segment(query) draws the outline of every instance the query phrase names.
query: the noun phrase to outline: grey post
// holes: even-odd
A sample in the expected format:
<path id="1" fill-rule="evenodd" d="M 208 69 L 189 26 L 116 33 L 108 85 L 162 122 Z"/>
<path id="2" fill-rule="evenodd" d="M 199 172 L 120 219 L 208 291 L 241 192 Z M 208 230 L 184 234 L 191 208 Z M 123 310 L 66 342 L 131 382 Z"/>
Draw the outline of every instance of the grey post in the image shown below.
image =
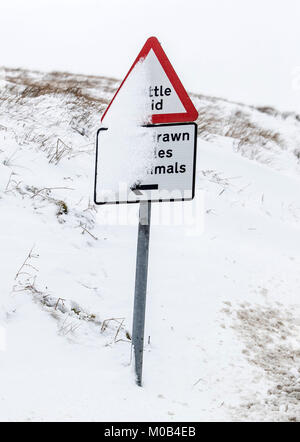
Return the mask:
<path id="1" fill-rule="evenodd" d="M 151 202 L 147 201 L 140 201 L 139 216 L 138 239 L 137 248 L 136 271 L 134 307 L 133 318 L 132 345 L 133 345 L 136 379 L 137 386 L 142 386 L 142 373 L 143 361 L 144 339 L 145 318 L 146 300 L 147 284 L 148 266 L 149 244 L 150 229 L 151 209 Z"/>

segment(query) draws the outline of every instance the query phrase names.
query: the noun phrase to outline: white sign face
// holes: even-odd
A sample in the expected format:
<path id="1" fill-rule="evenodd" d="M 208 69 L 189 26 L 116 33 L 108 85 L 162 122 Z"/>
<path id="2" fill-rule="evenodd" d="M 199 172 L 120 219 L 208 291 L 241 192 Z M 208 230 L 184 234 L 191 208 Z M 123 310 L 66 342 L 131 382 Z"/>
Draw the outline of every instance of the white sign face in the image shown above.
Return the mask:
<path id="1" fill-rule="evenodd" d="M 95 194 L 94 198 L 96 204 L 106 204 L 133 203 L 141 201 L 175 201 L 192 200 L 194 196 L 195 180 L 196 155 L 197 125 L 194 123 L 180 123 L 178 124 L 164 124 L 146 127 L 146 131 L 151 131 L 154 140 L 153 144 L 154 148 L 153 157 L 151 164 L 146 170 L 142 178 L 137 178 L 134 182 L 126 183 L 120 178 L 118 189 L 109 189 L 105 188 L 105 182 L 101 178 L 104 174 L 106 170 L 114 170 L 113 165 L 107 163 L 113 161 L 113 156 L 109 156 L 105 155 L 105 151 L 110 145 L 106 141 L 105 133 L 110 129 L 99 129 L 97 139 L 96 173 L 95 184 Z"/>
<path id="2" fill-rule="evenodd" d="M 135 97 L 137 94 L 137 84 L 142 86 L 143 90 L 141 91 L 144 95 L 143 100 L 146 115 L 158 115 L 162 116 L 166 114 L 184 114 L 186 111 L 175 89 L 166 74 L 163 68 L 153 50 L 151 49 L 146 57 L 143 61 L 141 66 L 137 64 L 128 76 L 124 84 L 120 89 L 116 98 L 111 103 L 108 112 L 103 119 L 103 123 L 108 127 L 110 126 L 110 118 L 117 112 L 116 107 L 128 110 L 128 97 Z"/>
<path id="3" fill-rule="evenodd" d="M 151 49 L 143 63 L 147 71 L 151 80 L 148 91 L 149 93 L 149 99 L 151 107 L 151 113 L 154 115 L 159 114 L 184 113 L 185 109 L 171 82 L 167 76 L 153 50 Z"/>

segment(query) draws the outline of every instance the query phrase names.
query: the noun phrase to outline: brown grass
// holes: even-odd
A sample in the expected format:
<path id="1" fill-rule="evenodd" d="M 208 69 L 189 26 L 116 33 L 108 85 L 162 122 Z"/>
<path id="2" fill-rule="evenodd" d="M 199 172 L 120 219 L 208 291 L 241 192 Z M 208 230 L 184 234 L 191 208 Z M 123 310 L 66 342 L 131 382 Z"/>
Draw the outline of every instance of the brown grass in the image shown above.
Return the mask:
<path id="1" fill-rule="evenodd" d="M 112 93 L 116 90 L 117 80 L 112 78 L 78 75 L 78 76 L 64 72 L 53 72 L 46 74 L 35 72 L 38 75 L 34 78 L 30 75 L 28 71 L 20 69 L 14 69 L 12 70 L 6 70 L 6 80 L 14 84 L 25 86 L 25 88 L 20 95 L 22 98 L 27 97 L 35 98 L 45 95 L 58 95 L 56 94 L 72 95 L 77 98 L 91 103 L 96 103 L 107 104 L 108 99 L 94 97 L 88 90 L 100 88 L 105 93 Z M 103 82 L 106 85 L 103 87 Z"/>
<path id="2" fill-rule="evenodd" d="M 286 147 L 283 139 L 278 131 L 274 131 L 270 129 L 266 129 L 257 122 L 254 122 L 251 114 L 240 110 L 229 113 L 223 112 L 219 104 L 208 104 L 207 106 L 199 110 L 198 127 L 198 134 L 205 139 L 210 139 L 210 137 L 216 135 L 233 138 L 237 141 L 236 147 L 239 148 L 251 145 L 268 149 L 275 145 L 282 149 Z"/>

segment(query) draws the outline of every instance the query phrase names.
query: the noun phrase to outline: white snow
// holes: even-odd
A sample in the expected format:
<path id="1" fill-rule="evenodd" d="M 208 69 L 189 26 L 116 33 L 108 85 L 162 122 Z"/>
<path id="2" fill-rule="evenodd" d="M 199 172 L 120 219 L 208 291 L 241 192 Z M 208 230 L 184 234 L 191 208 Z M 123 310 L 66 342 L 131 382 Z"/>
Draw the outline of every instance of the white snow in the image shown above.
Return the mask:
<path id="1" fill-rule="evenodd" d="M 108 129 L 100 132 L 98 139 L 99 146 L 98 155 L 97 200 L 104 201 L 120 200 L 119 194 L 122 193 L 122 186 L 126 185 L 125 198 L 120 198 L 127 200 L 126 196 L 132 187 L 147 176 L 147 170 L 151 169 L 154 159 L 154 141 L 153 134 L 143 126 L 150 122 L 151 117 L 147 87 L 151 73 L 148 66 L 142 61 L 135 65 L 124 84 L 118 92 L 103 120 L 103 126 Z"/>
<path id="2" fill-rule="evenodd" d="M 111 97 L 115 82 L 107 79 L 56 76 L 1 70 L 0 131 L 0 254 L 1 270 L 0 297 L 0 327 L 5 330 L 6 352 L 0 346 L 0 421 L 7 421 L 170 421 L 235 420 L 290 421 L 299 420 L 300 350 L 300 275 L 300 234 L 299 160 L 293 152 L 300 142 L 300 124 L 292 117 L 272 116 L 250 108 L 245 109 L 257 125 L 267 129 L 273 124 L 283 140 L 281 150 L 273 140 L 267 145 L 255 144 L 258 155 L 253 155 L 254 144 L 236 146 L 236 136 L 220 134 L 218 126 L 199 136 L 196 199 L 184 207 L 200 207 L 205 192 L 205 228 L 203 234 L 187 229 L 186 225 L 152 225 L 151 236 L 144 361 L 144 388 L 135 385 L 132 369 L 130 340 L 134 287 L 138 205 L 123 206 L 121 210 L 128 211 L 131 223 L 124 225 L 109 222 L 121 208 L 111 206 L 96 208 L 92 203 L 95 151 L 94 142 L 105 100 Z M 214 107 L 223 117 L 240 109 L 239 105 L 216 100 Z M 49 79 L 61 91 L 38 93 L 29 82 L 45 86 Z M 153 219 L 170 209 L 170 204 L 153 204 Z M 63 92 L 64 85 L 72 81 L 89 100 L 75 92 Z M 212 110 L 203 97 L 193 99 L 200 109 Z M 231 120 L 230 131 L 235 127 L 235 120 Z"/>

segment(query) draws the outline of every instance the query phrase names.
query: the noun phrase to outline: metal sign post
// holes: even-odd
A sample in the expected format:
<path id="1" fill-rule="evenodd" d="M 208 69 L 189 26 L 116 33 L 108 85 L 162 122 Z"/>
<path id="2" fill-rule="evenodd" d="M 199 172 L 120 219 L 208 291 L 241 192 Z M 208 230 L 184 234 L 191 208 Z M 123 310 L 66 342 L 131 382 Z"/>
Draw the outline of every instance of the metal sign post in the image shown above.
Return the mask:
<path id="1" fill-rule="evenodd" d="M 135 293 L 134 302 L 133 325 L 132 338 L 132 342 L 134 354 L 136 382 L 138 386 L 142 386 L 142 373 L 143 361 L 144 339 L 145 318 L 147 285 L 148 267 L 149 244 L 151 211 L 151 201 L 141 201 L 139 211 L 139 219 L 136 266 Z"/>

